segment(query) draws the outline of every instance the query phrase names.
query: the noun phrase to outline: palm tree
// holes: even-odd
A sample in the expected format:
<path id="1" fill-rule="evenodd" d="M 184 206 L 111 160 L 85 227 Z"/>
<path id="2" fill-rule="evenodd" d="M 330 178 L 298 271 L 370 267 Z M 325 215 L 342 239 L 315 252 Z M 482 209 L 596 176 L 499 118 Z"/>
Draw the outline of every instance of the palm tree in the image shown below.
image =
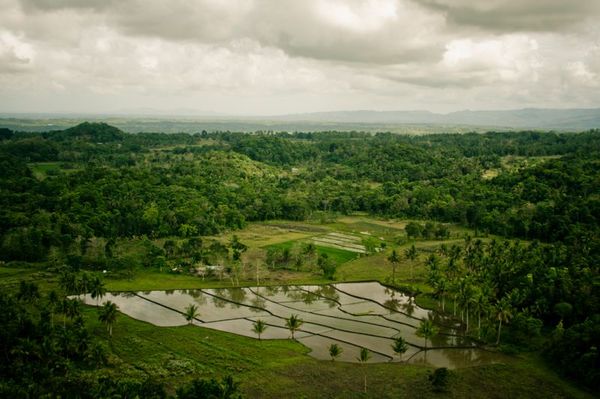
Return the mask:
<path id="1" fill-rule="evenodd" d="M 63 327 L 66 328 L 66 317 L 72 320 L 81 314 L 80 309 L 80 303 L 78 300 L 65 298 L 61 304 L 62 311 L 64 314 L 63 323 Z"/>
<path id="2" fill-rule="evenodd" d="M 449 289 L 450 293 L 452 294 L 453 302 L 453 316 L 456 316 L 457 304 L 458 291 L 459 287 L 458 285 L 458 281 L 452 280 L 450 280 Z"/>
<path id="3" fill-rule="evenodd" d="M 395 338 L 394 339 L 394 343 L 392 344 L 392 348 L 394 352 L 398 355 L 401 355 L 405 353 L 408 349 L 408 345 L 405 339 L 401 337 L 397 337 Z"/>
<path id="4" fill-rule="evenodd" d="M 268 327 L 264 321 L 259 319 L 253 323 L 253 330 L 258 336 L 259 342 L 261 339 L 261 335 Z"/>
<path id="5" fill-rule="evenodd" d="M 286 318 L 286 325 L 289 330 L 290 330 L 292 339 L 295 339 L 295 331 L 297 331 L 304 322 L 297 315 L 292 314 L 287 320 Z"/>
<path id="6" fill-rule="evenodd" d="M 400 261 L 400 258 L 398 254 L 395 249 L 394 249 L 390 255 L 387 259 L 392 265 L 393 272 L 392 273 L 392 283 L 395 283 L 396 268 Z"/>
<path id="7" fill-rule="evenodd" d="M 191 325 L 196 317 L 199 316 L 198 307 L 197 305 L 193 304 L 189 304 L 185 309 L 184 317 L 188 322 Z"/>
<path id="8" fill-rule="evenodd" d="M 100 277 L 96 276 L 92 279 L 92 280 L 90 284 L 90 293 L 92 298 L 97 300 L 96 301 L 98 307 L 99 306 L 99 302 L 106 293 L 106 291 L 104 283 Z"/>
<path id="9" fill-rule="evenodd" d="M 412 244 L 410 248 L 405 251 L 405 255 L 407 259 L 411 261 L 410 266 L 410 275 L 411 281 L 413 278 L 413 264 L 416 259 L 417 259 L 418 255 L 417 249 L 416 248 L 414 244 Z"/>
<path id="10" fill-rule="evenodd" d="M 360 363 L 360 364 L 364 365 L 371 357 L 370 353 L 368 349 L 364 347 L 360 349 L 359 357 L 357 359 Z M 364 372 L 364 391 L 366 394 L 367 390 L 367 380 L 366 371 L 362 371 Z"/>
<path id="11" fill-rule="evenodd" d="M 112 329 L 113 325 L 116 321 L 118 306 L 110 301 L 106 301 L 102 306 L 99 311 L 99 319 L 102 323 L 106 324 L 109 335 L 112 339 Z"/>
<path id="12" fill-rule="evenodd" d="M 78 285 L 78 297 L 82 294 L 86 294 L 87 292 L 90 281 L 89 278 L 88 273 L 84 272 L 83 271 L 81 278 L 81 280 Z"/>
<path id="13" fill-rule="evenodd" d="M 332 362 L 333 361 L 342 354 L 343 350 L 338 344 L 337 344 L 334 343 L 329 346 L 329 353 L 331 357 Z"/>
<path id="14" fill-rule="evenodd" d="M 445 295 L 448 289 L 448 281 L 445 277 L 440 275 L 441 276 L 438 276 L 434 282 L 435 293 L 440 299 L 442 312 L 445 312 Z"/>
<path id="15" fill-rule="evenodd" d="M 496 318 L 498 321 L 498 329 L 496 345 L 498 345 L 500 341 L 500 337 L 502 325 L 503 322 L 507 323 L 512 317 L 512 310 L 509 302 L 507 298 L 505 297 L 498 302 L 495 309 Z"/>
<path id="16" fill-rule="evenodd" d="M 483 290 L 479 289 L 476 293 L 473 299 L 473 303 L 474 311 L 476 311 L 478 316 L 478 339 L 482 338 L 481 337 L 481 315 L 487 311 L 489 306 L 488 299 Z"/>
<path id="17" fill-rule="evenodd" d="M 50 312 L 51 320 L 51 326 L 54 326 L 53 321 L 53 317 L 55 312 L 59 306 L 59 298 L 56 292 L 57 291 L 52 290 L 48 295 L 48 303 Z"/>
<path id="18" fill-rule="evenodd" d="M 461 307 L 461 321 L 465 321 L 465 314 L 466 316 L 466 327 L 465 332 L 468 332 L 469 326 L 469 304 L 473 301 L 475 293 L 472 286 L 470 278 L 468 277 L 462 278 L 458 281 L 458 295 L 459 303 Z"/>
<path id="19" fill-rule="evenodd" d="M 425 339 L 425 350 L 427 350 L 427 341 L 434 337 L 439 332 L 439 328 L 433 324 L 433 321 L 428 319 L 429 320 L 422 320 L 419 327 L 416 331 L 416 335 L 420 337 Z"/>
<path id="20" fill-rule="evenodd" d="M 37 284 L 32 282 L 29 282 L 22 280 L 20 282 L 19 290 L 17 295 L 18 299 L 29 303 L 37 301 L 40 297 L 39 288 Z"/>

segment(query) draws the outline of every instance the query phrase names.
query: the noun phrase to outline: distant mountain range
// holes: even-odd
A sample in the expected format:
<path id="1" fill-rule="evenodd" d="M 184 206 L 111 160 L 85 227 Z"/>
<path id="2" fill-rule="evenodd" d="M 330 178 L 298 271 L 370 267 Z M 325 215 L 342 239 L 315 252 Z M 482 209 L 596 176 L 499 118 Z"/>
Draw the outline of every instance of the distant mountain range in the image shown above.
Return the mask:
<path id="1" fill-rule="evenodd" d="M 600 128 L 600 108 L 586 109 L 549 109 L 529 108 L 527 109 L 509 110 L 473 111 L 467 110 L 444 114 L 425 111 L 351 111 L 323 112 L 277 116 L 262 118 L 271 120 L 288 121 L 327 122 L 337 123 L 408 124 L 462 125 L 527 129 L 583 130 L 595 128 Z"/>
<path id="2" fill-rule="evenodd" d="M 281 115 L 249 116 L 230 115 L 192 110 L 159 110 L 139 108 L 112 113 L 76 114 L 63 113 L 59 114 L 29 114 L 0 113 L 0 126 L 15 130 L 33 131 L 56 130 L 66 129 L 84 121 L 106 122 L 130 133 L 146 131 L 175 132 L 196 132 L 204 130 L 256 131 L 260 130 L 283 131 L 325 131 L 330 130 L 375 132 L 380 131 L 415 134 L 448 132 L 452 133 L 512 130 L 529 130 L 583 131 L 591 129 L 600 129 L 600 108 L 580 109 L 554 109 L 532 108 L 512 110 L 473 111 L 469 110 L 453 112 L 445 114 L 426 111 L 373 111 L 367 110 L 323 112 Z"/>

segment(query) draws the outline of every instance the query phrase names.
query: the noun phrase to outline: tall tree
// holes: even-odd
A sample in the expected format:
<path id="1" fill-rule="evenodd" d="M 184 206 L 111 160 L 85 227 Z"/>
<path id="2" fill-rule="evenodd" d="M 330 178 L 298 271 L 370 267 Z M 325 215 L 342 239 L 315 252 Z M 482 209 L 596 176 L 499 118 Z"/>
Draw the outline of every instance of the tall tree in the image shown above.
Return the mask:
<path id="1" fill-rule="evenodd" d="M 17 294 L 17 298 L 22 301 L 29 303 L 37 301 L 40 297 L 39 288 L 37 284 L 33 282 L 29 282 L 21 279 L 19 286 L 19 290 Z"/>
<path id="2" fill-rule="evenodd" d="M 507 297 L 504 297 L 496 304 L 495 309 L 495 315 L 498 322 L 498 328 L 496 344 L 498 345 L 500 343 L 501 329 L 503 323 L 507 323 L 511 319 L 513 314 L 512 308 L 509 301 Z"/>
<path id="3" fill-rule="evenodd" d="M 99 306 L 99 302 L 106 293 L 106 290 L 105 285 L 101 278 L 98 276 L 96 276 L 91 280 L 90 285 L 90 294 L 92 299 L 96 299 L 96 306 Z"/>
<path id="4" fill-rule="evenodd" d="M 426 319 L 428 320 L 422 320 L 417 330 L 416 331 L 416 335 L 420 337 L 425 339 L 425 350 L 427 350 L 427 342 L 437 335 L 439 331 L 439 327 L 435 326 L 432 320 Z"/>
<path id="5" fill-rule="evenodd" d="M 401 355 L 405 353 L 408 349 L 408 345 L 405 339 L 401 337 L 395 337 L 392 346 L 393 351 L 398 355 Z"/>
<path id="6" fill-rule="evenodd" d="M 264 321 L 260 319 L 257 319 L 253 324 L 253 330 L 257 335 L 260 342 L 261 340 L 261 336 L 268 327 Z"/>
<path id="7" fill-rule="evenodd" d="M 413 243 L 409 248 L 405 250 L 405 256 L 410 262 L 410 273 L 411 281 L 413 278 L 413 264 L 416 260 L 418 256 L 418 251 Z"/>
<path id="8" fill-rule="evenodd" d="M 480 289 L 477 289 L 474 295 L 472 302 L 473 306 L 473 310 L 477 313 L 478 319 L 477 330 L 478 328 L 478 339 L 482 338 L 481 337 L 481 322 L 482 314 L 486 313 L 489 309 L 489 305 L 488 298 L 484 290 Z"/>
<path id="9" fill-rule="evenodd" d="M 53 290 L 48 293 L 47 299 L 48 301 L 48 308 L 50 312 L 51 320 L 51 325 L 53 328 L 54 324 L 54 313 L 56 312 L 60 305 L 59 304 L 60 300 L 56 291 Z"/>
<path id="10" fill-rule="evenodd" d="M 89 276 L 87 272 L 82 272 L 81 277 L 78 283 L 78 295 L 84 295 L 87 293 L 89 286 L 90 280 Z"/>
<path id="11" fill-rule="evenodd" d="M 400 258 L 396 250 L 397 249 L 393 249 L 391 254 L 389 255 L 387 259 L 392 265 L 392 283 L 395 284 L 396 280 L 396 268 L 400 261 Z"/>
<path id="12" fill-rule="evenodd" d="M 198 306 L 195 304 L 189 304 L 185 309 L 185 311 L 184 316 L 190 326 L 193 323 L 194 319 L 198 317 L 199 315 Z"/>
<path id="13" fill-rule="evenodd" d="M 304 322 L 301 318 L 297 315 L 292 314 L 287 320 L 286 318 L 286 325 L 289 330 L 290 330 L 292 339 L 295 339 L 295 333 L 301 326 Z"/>
<path id="14" fill-rule="evenodd" d="M 335 343 L 332 343 L 329 347 L 329 354 L 331 358 L 332 362 L 333 361 L 341 355 L 343 351 L 342 347 Z"/>
<path id="15" fill-rule="evenodd" d="M 109 333 L 109 337 L 113 338 L 112 337 L 113 326 L 117 318 L 118 306 L 110 301 L 106 301 L 103 305 L 99 310 L 99 319 L 102 323 L 106 325 L 108 333 Z"/>
<path id="16" fill-rule="evenodd" d="M 371 358 L 371 354 L 367 348 L 362 347 L 359 353 L 359 357 L 356 359 L 361 363 L 359 364 L 363 365 Z M 366 370 L 363 369 L 364 379 L 364 391 L 366 394 L 367 390 L 367 379 Z"/>

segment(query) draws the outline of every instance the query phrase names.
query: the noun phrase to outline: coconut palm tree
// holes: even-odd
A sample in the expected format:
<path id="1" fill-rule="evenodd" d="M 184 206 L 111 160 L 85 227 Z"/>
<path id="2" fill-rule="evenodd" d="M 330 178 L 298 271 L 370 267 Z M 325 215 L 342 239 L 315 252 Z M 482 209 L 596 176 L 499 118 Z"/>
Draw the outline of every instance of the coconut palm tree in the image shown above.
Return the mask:
<path id="1" fill-rule="evenodd" d="M 71 272 L 67 271 L 62 271 L 60 275 L 59 282 L 60 285 L 67 295 L 72 294 L 75 290 L 76 292 L 77 283 L 75 274 Z"/>
<path id="2" fill-rule="evenodd" d="M 362 365 L 364 365 L 371 357 L 371 355 L 368 349 L 364 347 L 360 349 L 359 356 L 357 359 L 360 363 Z M 367 390 L 367 380 L 366 371 L 363 370 L 364 376 L 364 391 L 366 394 Z"/>
<path id="3" fill-rule="evenodd" d="M 96 276 L 91 280 L 90 285 L 90 293 L 92 298 L 97 300 L 96 301 L 98 307 L 99 306 L 99 302 L 106 293 L 106 289 L 104 283 L 100 277 Z"/>
<path id="4" fill-rule="evenodd" d="M 405 339 L 401 337 L 397 337 L 395 338 L 394 339 L 394 343 L 392 344 L 392 348 L 394 352 L 398 355 L 401 355 L 405 353 L 408 349 L 408 345 Z"/>
<path id="5" fill-rule="evenodd" d="M 487 312 L 489 308 L 488 298 L 484 292 L 484 290 L 478 289 L 475 294 L 473 298 L 473 310 L 477 313 L 478 317 L 478 339 L 482 338 L 481 337 L 481 318 L 482 314 Z"/>
<path id="6" fill-rule="evenodd" d="M 507 324 L 511 317 L 512 319 L 512 309 L 507 297 L 500 299 L 495 308 L 496 321 L 498 319 L 498 329 L 496 345 L 498 345 L 500 341 L 501 330 L 503 322 Z"/>
<path id="7" fill-rule="evenodd" d="M 56 292 L 56 291 L 53 290 L 49 292 L 48 297 L 48 307 L 50 312 L 51 320 L 51 326 L 54 326 L 53 322 L 53 318 L 54 314 L 57 310 L 59 307 L 59 298 Z"/>
<path id="8" fill-rule="evenodd" d="M 68 318 L 72 320 L 80 315 L 80 303 L 78 300 L 65 298 L 60 304 L 61 311 L 64 315 L 63 320 L 63 328 L 67 329 L 66 328 L 66 319 Z"/>
<path id="9" fill-rule="evenodd" d="M 469 276 L 459 279 L 458 284 L 458 294 L 459 304 L 461 308 L 461 321 L 466 321 L 466 327 L 465 332 L 468 332 L 469 326 L 469 304 L 473 301 L 475 292 Z"/>
<path id="10" fill-rule="evenodd" d="M 106 301 L 102 306 L 99 311 L 99 320 L 107 326 L 107 331 L 112 339 L 112 330 L 113 326 L 116 321 L 118 306 L 110 301 Z"/>
<path id="11" fill-rule="evenodd" d="M 37 301 L 40 297 L 39 288 L 37 284 L 32 282 L 29 282 L 22 280 L 20 282 L 19 290 L 17 294 L 17 298 L 22 301 L 30 303 Z"/>
<path id="12" fill-rule="evenodd" d="M 296 315 L 292 314 L 287 320 L 286 318 L 286 325 L 289 330 L 290 330 L 292 339 L 295 339 L 295 331 L 297 331 L 303 323 L 304 323 L 302 319 L 300 319 L 298 315 Z"/>
<path id="13" fill-rule="evenodd" d="M 410 264 L 410 277 L 412 281 L 413 275 L 413 265 L 414 261 L 418 258 L 418 253 L 416 248 L 414 244 L 412 244 L 411 247 L 406 250 L 405 251 L 405 255 L 407 259 L 411 261 Z"/>
<path id="14" fill-rule="evenodd" d="M 189 304 L 185 309 L 184 317 L 188 322 L 188 324 L 192 324 L 195 318 L 199 316 L 198 307 L 197 305 L 193 304 Z"/>
<path id="15" fill-rule="evenodd" d="M 448 290 L 448 281 L 445 277 L 440 275 L 441 276 L 438 276 L 434 283 L 435 293 L 439 298 L 440 299 L 442 312 L 445 312 L 445 296 Z"/>
<path id="16" fill-rule="evenodd" d="M 85 295 L 87 292 L 89 287 L 90 281 L 88 273 L 84 272 L 83 271 L 81 278 L 81 279 L 78 283 L 78 296 L 83 295 L 81 294 Z"/>
<path id="17" fill-rule="evenodd" d="M 439 328 L 433 324 L 433 321 L 428 319 L 429 320 L 422 320 L 419 327 L 416 331 L 416 335 L 420 337 L 425 339 L 425 350 L 427 350 L 427 342 L 436 335 L 438 334 Z"/>
<path id="18" fill-rule="evenodd" d="M 253 323 L 253 330 L 258 336 L 259 342 L 261 339 L 261 335 L 268 327 L 264 321 L 259 319 Z"/>
<path id="19" fill-rule="evenodd" d="M 395 248 L 387 259 L 392 265 L 392 283 L 395 283 L 396 269 L 396 268 L 400 261 L 400 258 Z"/>
<path id="20" fill-rule="evenodd" d="M 337 344 L 334 343 L 329 346 L 329 353 L 331 357 L 332 362 L 342 354 L 343 350 L 338 344 Z"/>

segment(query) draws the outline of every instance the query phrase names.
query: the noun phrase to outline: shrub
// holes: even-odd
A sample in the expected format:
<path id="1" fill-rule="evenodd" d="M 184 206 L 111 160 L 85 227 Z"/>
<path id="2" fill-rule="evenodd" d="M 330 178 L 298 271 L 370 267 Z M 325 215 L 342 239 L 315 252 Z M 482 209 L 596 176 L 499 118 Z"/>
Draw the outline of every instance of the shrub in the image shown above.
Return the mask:
<path id="1" fill-rule="evenodd" d="M 450 373 L 447 368 L 443 367 L 442 368 L 438 368 L 431 374 L 428 377 L 433 389 L 433 391 L 438 392 L 443 392 L 447 390 L 448 382 Z"/>

